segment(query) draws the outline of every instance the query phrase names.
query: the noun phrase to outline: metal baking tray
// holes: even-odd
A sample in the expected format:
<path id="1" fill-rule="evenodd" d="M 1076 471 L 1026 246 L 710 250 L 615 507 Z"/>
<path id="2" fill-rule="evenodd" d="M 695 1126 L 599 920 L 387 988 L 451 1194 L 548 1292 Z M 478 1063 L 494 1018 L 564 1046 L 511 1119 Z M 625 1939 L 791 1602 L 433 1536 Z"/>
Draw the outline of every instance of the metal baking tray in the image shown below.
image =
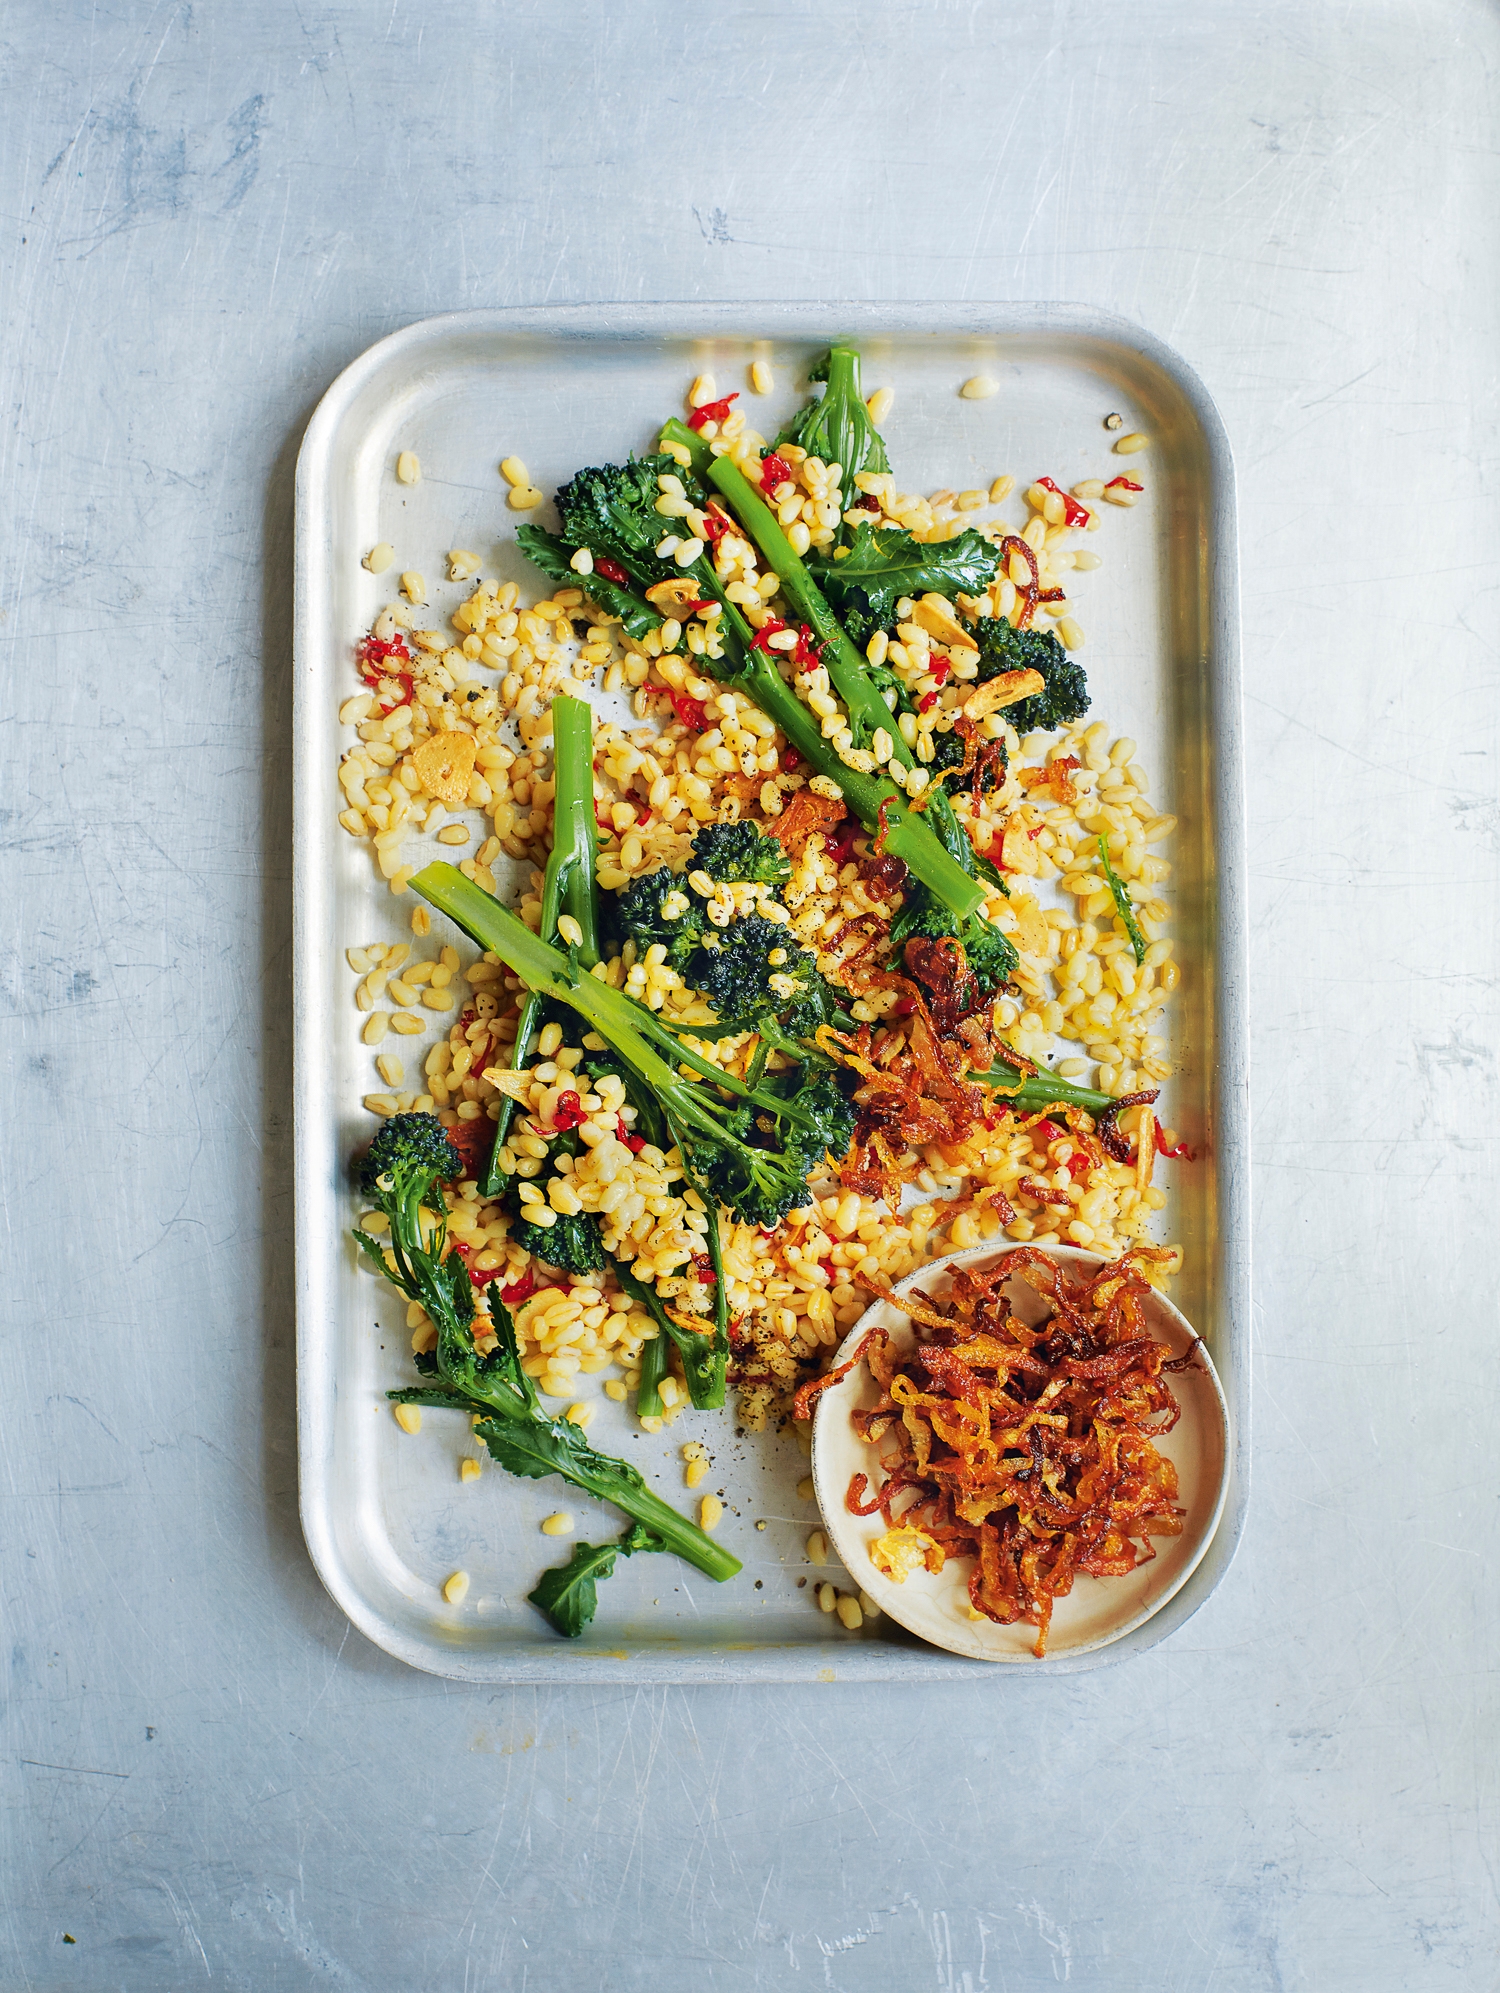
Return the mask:
<path id="1" fill-rule="evenodd" d="M 737 1434 L 733 1414 L 689 1414 L 654 1439 L 603 1398 L 594 1443 L 628 1456 L 684 1507 L 680 1447 L 690 1436 L 707 1442 L 727 1508 L 719 1533 L 745 1561 L 744 1576 L 721 1588 L 667 1556 L 632 1559 L 601 1590 L 598 1620 L 581 1641 L 558 1640 L 524 1599 L 542 1568 L 566 1554 L 537 1524 L 563 1502 L 592 1541 L 618 1532 L 618 1518 L 565 1490 L 487 1470 L 478 1484 L 460 1485 L 455 1465 L 466 1434 L 456 1414 L 429 1413 L 417 1439 L 397 1429 L 382 1394 L 411 1375 L 403 1303 L 355 1267 L 347 1158 L 370 1128 L 359 1098 L 375 1086 L 344 946 L 407 936 L 411 899 L 392 896 L 337 821 L 338 703 L 354 688 L 350 647 L 394 589 L 361 570 L 360 555 L 382 538 L 435 581 L 450 546 L 478 551 L 488 572 L 538 585 L 516 552 L 497 462 L 514 451 L 548 492 L 579 464 L 647 446 L 700 370 L 742 390 L 752 351 L 772 359 L 776 396 L 746 404 L 764 434 L 801 398 L 807 361 L 838 334 L 862 339 L 867 384 L 896 391 L 884 430 L 907 488 L 986 486 L 1000 472 L 1066 484 L 1117 468 L 1101 419 L 1112 409 L 1152 436 L 1145 498 L 1132 511 L 1110 512 L 1092 543 L 1106 559 L 1076 590 L 1097 717 L 1137 740 L 1162 808 L 1178 813 L 1171 895 L 1183 981 L 1173 1000 L 1170 1120 L 1195 1143 L 1200 1160 L 1173 1170 L 1165 1233 L 1187 1254 L 1173 1297 L 1209 1342 L 1233 1418 L 1233 1485 L 1214 1544 L 1188 1584 L 1150 1621 L 1099 1652 L 1036 1663 L 1039 1673 L 1092 1668 L 1153 1646 L 1182 1624 L 1224 1576 L 1243 1528 L 1248 1488 L 1249 1267 L 1246 943 L 1234 474 L 1222 423 L 1201 384 L 1170 349 L 1126 322 L 1070 307 L 998 305 L 744 307 L 670 304 L 479 312 L 426 319 L 380 342 L 338 376 L 311 419 L 299 457 L 296 506 L 295 883 L 296 1227 L 301 1516 L 312 1560 L 332 1597 L 369 1640 L 418 1668 L 467 1681 L 936 1680 L 984 1668 L 916 1643 L 883 1620 L 852 1634 L 816 1609 L 803 1546 L 817 1514 L 795 1494 L 808 1457 L 791 1435 Z M 459 1566 L 473 1576 L 465 1604 L 447 1607 L 438 1587 Z M 417 451 L 424 478 L 405 488 L 391 475 L 398 449 Z M 989 400 L 959 399 L 958 384 L 981 372 L 1000 383 Z"/>

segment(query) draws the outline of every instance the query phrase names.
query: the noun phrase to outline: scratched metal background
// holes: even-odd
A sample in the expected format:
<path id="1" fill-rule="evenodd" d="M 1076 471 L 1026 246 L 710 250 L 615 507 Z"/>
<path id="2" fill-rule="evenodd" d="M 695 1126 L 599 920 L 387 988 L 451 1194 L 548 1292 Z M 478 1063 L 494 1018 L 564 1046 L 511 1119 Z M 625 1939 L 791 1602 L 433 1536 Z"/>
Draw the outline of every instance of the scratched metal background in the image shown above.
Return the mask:
<path id="1" fill-rule="evenodd" d="M 1497 692 L 1500 19 L 1478 1 L 1046 0 L 1035 6 L 789 4 L 124 4 L 14 0 L 1 19 L 3 786 L 5 1333 L 0 1355 L 5 1742 L 0 1765 L 0 1986 L 52 1989 L 633 1989 L 1107 1989 L 1491 1989 L 1497 1982 L 1495 1447 Z M 289 1252 L 288 732 L 291 471 L 302 423 L 330 378 L 383 331 L 455 305 L 671 297 L 1071 299 L 1127 314 L 1177 345 L 1228 420 L 1241 474 L 1250 794 L 1259 1328 L 1255 1501 L 1240 1561 L 1210 1605 L 1157 1652 L 1112 1671 L 1043 1681 L 659 1691 L 472 1689 L 411 1673 L 351 1634 L 313 1577 L 297 1528 Z"/>

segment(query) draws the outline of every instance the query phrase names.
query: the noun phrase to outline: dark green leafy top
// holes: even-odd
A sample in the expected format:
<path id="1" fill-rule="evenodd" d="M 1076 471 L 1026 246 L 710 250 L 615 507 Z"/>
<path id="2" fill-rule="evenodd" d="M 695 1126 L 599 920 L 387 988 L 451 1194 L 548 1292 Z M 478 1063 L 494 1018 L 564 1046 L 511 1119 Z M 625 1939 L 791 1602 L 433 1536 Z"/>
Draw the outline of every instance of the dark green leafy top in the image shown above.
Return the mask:
<path id="1" fill-rule="evenodd" d="M 762 833 L 752 822 L 741 821 L 706 825 L 693 839 L 694 868 L 702 870 L 719 883 L 760 883 L 772 886 L 785 885 L 791 877 L 790 862 L 782 845 L 774 838 Z"/>
<path id="2" fill-rule="evenodd" d="M 365 1194 L 374 1199 L 380 1191 L 383 1179 L 388 1181 L 399 1168 L 403 1177 L 424 1176 L 428 1185 L 435 1180 L 452 1180 L 463 1174 L 463 1163 L 441 1123 L 431 1114 L 407 1113 L 392 1116 L 381 1127 L 358 1166 L 358 1181 Z"/>
<path id="3" fill-rule="evenodd" d="M 587 546 L 597 562 L 601 554 L 623 566 L 646 585 L 680 573 L 673 560 L 655 555 L 656 546 L 675 526 L 654 508 L 661 493 L 658 478 L 666 474 L 681 479 L 697 503 L 707 502 L 677 460 L 665 453 L 621 463 L 579 470 L 555 496 L 564 538 L 575 547 Z"/>
<path id="4" fill-rule="evenodd" d="M 826 357 L 808 372 L 811 382 L 827 382 L 822 398 L 809 404 L 778 437 L 778 444 L 792 442 L 826 463 L 837 462 L 842 468 L 842 488 L 848 501 L 857 472 L 889 472 L 889 456 L 862 397 L 859 353 L 851 346 L 835 343 Z"/>
<path id="5" fill-rule="evenodd" d="M 875 627 L 887 627 L 894 621 L 896 601 L 903 596 L 915 598 L 929 591 L 951 598 L 959 592 L 978 596 L 986 590 L 1000 563 L 996 546 L 977 531 L 969 528 L 953 539 L 934 544 L 922 543 L 902 529 L 861 524 L 844 559 L 808 561 L 821 588 L 833 597 L 843 617 L 846 604 L 865 613 Z"/>
<path id="6" fill-rule="evenodd" d="M 1044 691 L 1005 710 L 1005 717 L 1019 735 L 1038 730 L 1056 731 L 1087 714 L 1090 704 L 1086 675 L 1053 633 L 1029 629 L 1015 630 L 1005 618 L 986 618 L 970 624 L 980 655 L 978 682 L 983 683 L 1008 671 L 1035 669 L 1044 679 Z"/>

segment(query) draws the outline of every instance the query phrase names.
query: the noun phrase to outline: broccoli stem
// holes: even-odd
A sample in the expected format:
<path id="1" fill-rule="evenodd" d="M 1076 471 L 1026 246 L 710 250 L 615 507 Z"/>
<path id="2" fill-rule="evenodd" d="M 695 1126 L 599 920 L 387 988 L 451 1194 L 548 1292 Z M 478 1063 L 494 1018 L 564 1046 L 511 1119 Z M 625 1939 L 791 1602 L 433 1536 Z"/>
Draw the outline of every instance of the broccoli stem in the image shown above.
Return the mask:
<path id="1" fill-rule="evenodd" d="M 495 953 L 531 990 L 572 1007 L 642 1076 L 670 1122 L 679 1122 L 703 1137 L 720 1144 L 729 1139 L 698 1098 L 699 1090 L 687 1085 L 658 1048 L 744 1100 L 788 1119 L 800 1120 L 796 1102 L 759 1094 L 673 1040 L 647 1009 L 594 975 L 577 974 L 560 951 L 540 939 L 516 915 L 450 865 L 435 861 L 412 879 L 411 885 L 487 951 Z"/>
<path id="2" fill-rule="evenodd" d="M 585 701 L 559 695 L 552 707 L 555 793 L 552 848 L 544 875 L 541 922 L 542 939 L 553 939 L 559 914 L 568 913 L 578 924 L 583 938 L 577 949 L 578 960 L 589 969 L 599 960 L 595 870 L 597 847 L 592 758 L 592 709 Z M 499 1196 L 506 1180 L 499 1161 L 518 1103 L 506 1096 L 502 1101 L 491 1153 L 479 1186 L 482 1197 Z M 533 991 L 521 1009 L 511 1069 L 523 1069 L 532 1055 L 543 1011 L 543 998 Z"/>
<path id="3" fill-rule="evenodd" d="M 656 1336 L 642 1345 L 639 1365 L 640 1379 L 638 1388 L 636 1408 L 638 1417 L 662 1417 L 665 1408 L 658 1389 L 668 1370 L 669 1339 L 664 1321 L 658 1320 L 658 1331 Z M 660 1305 L 652 1291 L 651 1301 L 647 1304 L 654 1316 Z"/>
<path id="4" fill-rule="evenodd" d="M 866 746 L 877 730 L 884 730 L 892 741 L 892 758 L 908 769 L 916 762 L 891 712 L 864 669 L 865 662 L 780 526 L 777 517 L 728 456 L 711 458 L 708 476 L 722 493 L 781 582 L 783 594 L 824 647 L 824 660 L 830 679 Z"/>
<path id="5" fill-rule="evenodd" d="M 617 1463 L 608 1456 L 598 1456 L 600 1468 L 593 1471 L 586 1467 L 575 1468 L 569 1477 L 579 1486 L 646 1525 L 663 1540 L 664 1547 L 685 1559 L 719 1583 L 738 1575 L 743 1563 L 646 1486 L 624 1485 L 615 1470 Z"/>
<path id="6" fill-rule="evenodd" d="M 642 1346 L 637 1411 L 642 1416 L 660 1416 L 664 1408 L 659 1395 L 659 1382 L 667 1374 L 669 1346 L 675 1345 L 684 1357 L 684 1373 L 690 1400 L 695 1409 L 720 1409 L 725 1401 L 728 1347 L 727 1318 L 723 1330 L 712 1338 L 684 1329 L 670 1318 L 655 1289 L 640 1281 L 629 1267 L 613 1259 L 613 1270 L 622 1289 L 648 1311 L 659 1328 L 657 1337 Z M 717 1214 L 712 1201 L 708 1199 L 710 1211 L 710 1251 L 717 1273 L 720 1263 L 713 1250 L 718 1237 Z"/>
<path id="7" fill-rule="evenodd" d="M 733 605 L 728 604 L 711 562 L 703 557 L 691 569 L 693 578 L 725 605 L 724 626 L 737 655 L 716 668 L 716 661 L 703 660 L 704 669 L 749 696 L 780 729 L 803 762 L 836 784 L 848 806 L 869 831 L 879 831 L 884 816 L 884 847 L 960 918 L 980 911 L 987 895 L 984 887 L 920 815 L 912 813 L 905 794 L 883 775 L 865 775 L 848 767 L 829 746 L 817 721 L 762 652 L 750 648 L 752 633 Z M 674 418 L 663 427 L 662 438 L 691 451 L 694 469 L 717 481 L 718 468 L 729 460 L 714 457 L 698 435 Z M 890 711 L 860 671 L 860 679 L 879 713 L 870 708 L 870 732 L 881 725 L 891 732 L 909 766 L 909 756 Z M 859 669 L 858 656 L 819 593 L 824 612 Z M 808 588 L 818 593 L 805 569 L 801 569 Z M 749 485 L 735 472 L 746 492 Z"/>
<path id="8" fill-rule="evenodd" d="M 896 717 L 865 670 L 865 660 L 845 632 L 836 615 L 780 526 L 777 517 L 728 457 L 710 457 L 708 475 L 732 506 L 782 583 L 783 593 L 825 646 L 824 661 L 832 684 L 847 709 L 861 745 L 868 745 L 877 730 L 884 730 L 892 742 L 892 759 L 909 769 L 918 763 L 902 735 Z M 928 827 L 955 862 L 972 877 L 976 871 L 971 841 L 956 819 L 946 789 L 940 784 L 926 811 Z M 976 911 L 985 898 L 982 888 L 972 906 L 962 911 Z"/>
<path id="9" fill-rule="evenodd" d="M 662 433 L 671 442 L 691 438 L 695 471 L 719 488 L 781 582 L 787 600 L 825 646 L 825 667 L 865 746 L 882 729 L 892 740 L 892 758 L 909 770 L 917 761 L 901 734 L 897 718 L 865 671 L 865 662 L 768 507 L 729 457 L 716 457 L 694 432 L 674 421 Z M 984 902 L 984 888 L 975 886 L 972 844 L 957 821 L 945 789 L 940 786 L 927 808 L 925 829 L 971 881 L 962 906 L 950 892 L 938 894 L 960 915 L 977 912 Z M 933 884 L 887 834 L 887 848 L 897 852 L 924 884 Z M 858 810 L 869 829 L 876 827 L 868 815 Z M 887 810 L 888 821 L 896 815 L 896 808 Z"/>
<path id="10" fill-rule="evenodd" d="M 969 1074 L 970 1079 L 1005 1089 L 1005 1099 L 1012 1108 L 1027 1114 L 1039 1112 L 1053 1106 L 1068 1106 L 1080 1108 L 1096 1116 L 1115 1105 L 1114 1097 L 1046 1074 L 1029 1075 L 1023 1079 L 1019 1069 L 1000 1063 L 987 1072 Z M 1020 1081 L 1019 1091 L 1012 1091 Z"/>

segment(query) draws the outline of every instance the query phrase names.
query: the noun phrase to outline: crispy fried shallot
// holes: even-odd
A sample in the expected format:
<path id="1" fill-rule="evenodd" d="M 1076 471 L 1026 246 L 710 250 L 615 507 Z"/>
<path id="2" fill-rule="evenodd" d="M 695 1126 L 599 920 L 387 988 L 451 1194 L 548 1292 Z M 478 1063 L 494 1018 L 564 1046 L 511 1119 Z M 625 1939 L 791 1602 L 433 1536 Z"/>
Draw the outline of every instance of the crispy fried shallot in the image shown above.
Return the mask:
<path id="1" fill-rule="evenodd" d="M 965 1143 L 981 1128 L 996 1129 L 1012 1111 L 1002 1085 L 972 1081 L 970 1074 L 989 1072 L 1002 1063 L 1018 1070 L 1017 1089 L 1035 1069 L 1001 1038 L 993 1000 L 986 1003 L 957 943 L 948 938 L 909 938 L 902 955 L 905 974 L 873 964 L 862 953 L 847 960 L 840 973 L 855 996 L 893 989 L 901 994 L 897 1010 L 878 1026 L 862 1025 L 849 1034 L 824 1025 L 815 1035 L 820 1049 L 860 1078 L 852 1099 L 858 1114 L 854 1141 L 839 1173 L 843 1188 L 884 1200 L 895 1211 L 910 1168 L 903 1170 L 903 1157 L 932 1143 L 945 1147 Z M 1017 1123 L 1028 1128 L 1050 1117 L 1059 1136 L 1066 1130 L 1079 1157 L 1097 1166 L 1105 1155 L 1088 1116 L 1078 1109 L 1056 1107 Z"/>
<path id="2" fill-rule="evenodd" d="M 797 792 L 781 814 L 767 823 L 766 830 L 790 854 L 799 855 L 808 838 L 816 832 L 826 833 L 846 816 L 848 807 L 842 798 L 832 799 L 821 796 L 807 788 Z"/>
<path id="3" fill-rule="evenodd" d="M 852 1362 L 865 1358 L 882 1394 L 875 1406 L 852 1414 L 856 1431 L 872 1445 L 889 1436 L 897 1445 L 880 1456 L 886 1477 L 874 1491 L 866 1474 L 854 1475 L 845 1499 L 852 1514 L 882 1514 L 892 1555 L 884 1566 L 894 1578 L 919 1538 L 946 1557 L 973 1557 L 968 1589 L 973 1611 L 1003 1625 L 1022 1621 L 1038 1628 L 1033 1653 L 1044 1656 L 1054 1601 L 1070 1593 L 1076 1575 L 1122 1576 L 1155 1557 L 1151 1537 L 1178 1535 L 1184 1526 L 1175 1468 L 1154 1443 L 1176 1423 L 1179 1408 L 1164 1374 L 1191 1364 L 1150 1333 L 1145 1314 L 1150 1273 L 1170 1258 L 1161 1248 L 1137 1248 L 1077 1284 L 1042 1249 L 1021 1247 L 987 1270 L 955 1267 L 948 1295 L 885 1296 L 914 1321 L 919 1340 L 909 1355 L 901 1355 L 881 1328 L 866 1335 Z M 1029 1327 L 1013 1314 L 1002 1288 L 1018 1272 L 1051 1306 L 1047 1320 Z"/>

